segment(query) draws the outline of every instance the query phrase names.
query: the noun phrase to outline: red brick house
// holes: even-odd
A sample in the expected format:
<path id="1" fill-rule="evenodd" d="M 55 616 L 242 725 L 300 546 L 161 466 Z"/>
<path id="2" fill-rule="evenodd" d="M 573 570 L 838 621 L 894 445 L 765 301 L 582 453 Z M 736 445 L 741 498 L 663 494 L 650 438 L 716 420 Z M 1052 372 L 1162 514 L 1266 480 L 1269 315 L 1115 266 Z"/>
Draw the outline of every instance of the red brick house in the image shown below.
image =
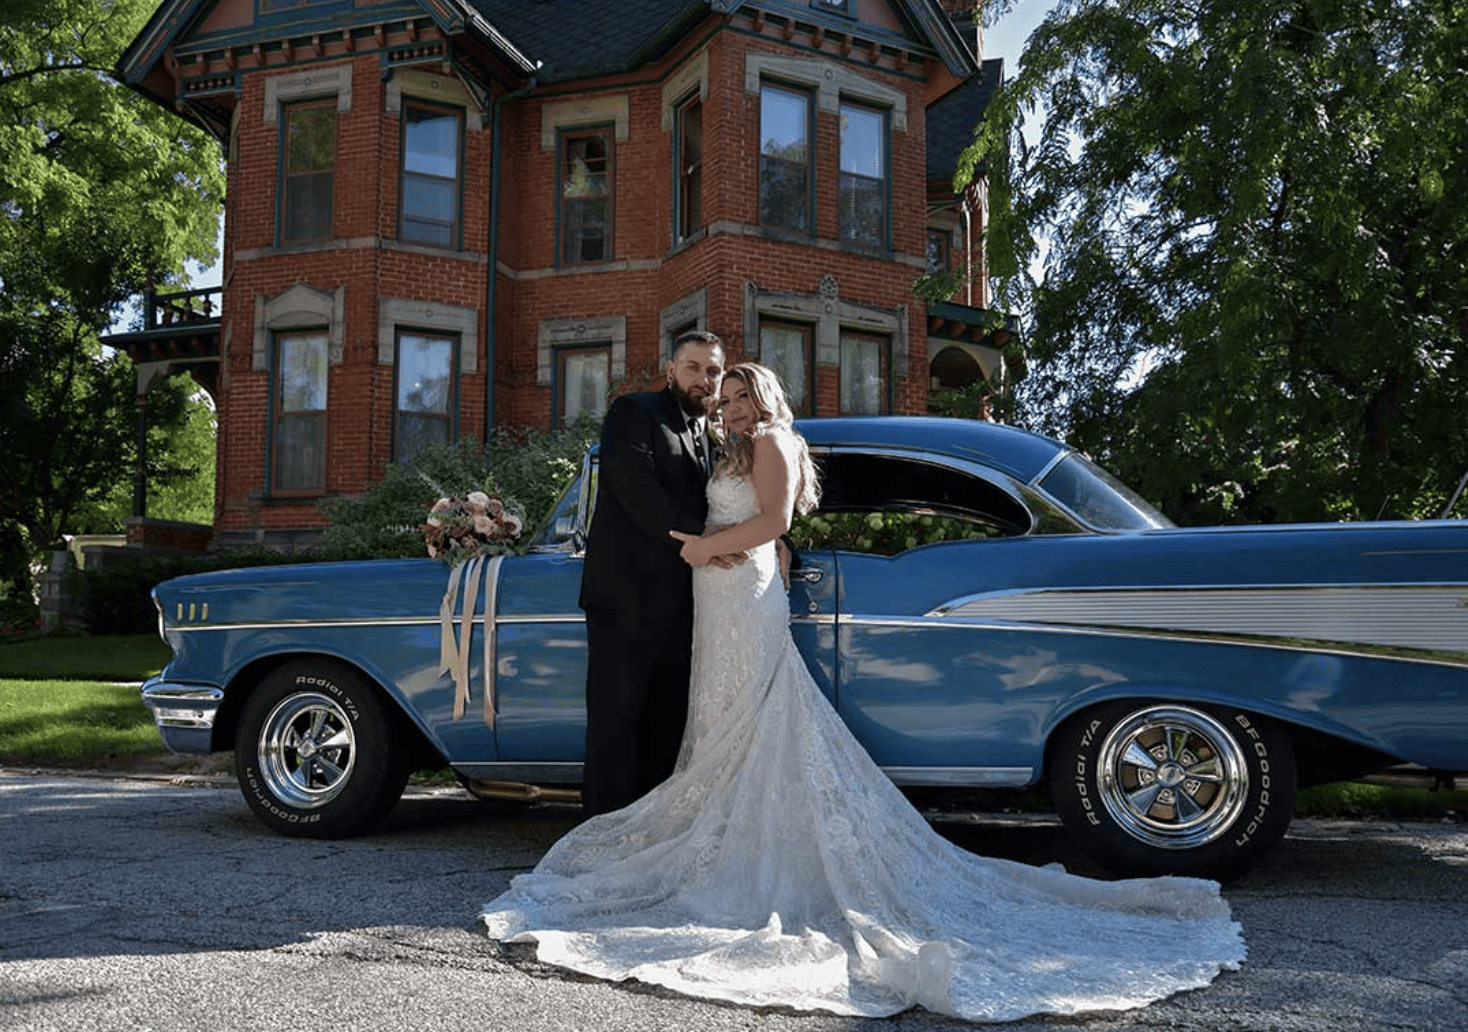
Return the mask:
<path id="1" fill-rule="evenodd" d="M 973 0 L 772 0 L 768 3 L 534 0 L 166 0 L 120 62 L 123 81 L 207 129 L 224 146 L 228 167 L 220 306 L 163 320 L 164 299 L 148 299 L 145 329 L 113 339 L 137 361 L 141 379 L 186 368 L 215 395 L 219 421 L 215 545 L 309 541 L 322 521 L 315 502 L 326 494 L 359 492 L 426 442 L 481 436 L 494 425 L 547 427 L 604 407 L 608 393 L 658 382 L 671 339 L 690 326 L 719 332 L 734 358 L 756 358 L 779 369 L 803 414 L 923 413 L 933 387 L 1004 376 L 995 332 L 985 330 L 986 279 L 977 245 L 985 221 L 981 194 L 952 195 L 952 167 L 1000 74 L 1000 62 L 979 62 Z M 971 286 L 931 311 L 911 291 L 919 274 L 951 265 L 971 268 Z"/>

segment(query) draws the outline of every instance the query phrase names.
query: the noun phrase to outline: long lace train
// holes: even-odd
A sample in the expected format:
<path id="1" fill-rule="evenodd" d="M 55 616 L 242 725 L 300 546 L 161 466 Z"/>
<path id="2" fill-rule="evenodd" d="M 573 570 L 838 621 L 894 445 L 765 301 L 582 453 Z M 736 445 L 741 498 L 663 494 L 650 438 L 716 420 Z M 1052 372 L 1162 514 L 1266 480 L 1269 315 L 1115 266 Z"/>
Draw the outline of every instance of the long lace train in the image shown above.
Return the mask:
<path id="1" fill-rule="evenodd" d="M 1222 969 L 1236 968 L 1246 955 L 1239 928 L 1213 882 L 1179 877 L 1103 882 L 967 853 L 934 832 L 855 741 L 813 682 L 788 632 L 788 600 L 777 573 L 772 545 L 735 569 L 695 571 L 695 637 L 689 721 L 676 773 L 652 793 L 620 811 L 586 820 L 555 844 L 532 872 L 518 876 L 482 913 L 491 938 L 535 942 L 540 960 L 608 980 L 637 979 L 703 998 L 858 1015 L 888 1015 L 915 1005 L 979 1021 L 1135 1007 L 1208 982 Z M 735 523 L 754 513 L 753 491 L 747 481 L 718 476 L 710 485 L 711 522 Z"/>

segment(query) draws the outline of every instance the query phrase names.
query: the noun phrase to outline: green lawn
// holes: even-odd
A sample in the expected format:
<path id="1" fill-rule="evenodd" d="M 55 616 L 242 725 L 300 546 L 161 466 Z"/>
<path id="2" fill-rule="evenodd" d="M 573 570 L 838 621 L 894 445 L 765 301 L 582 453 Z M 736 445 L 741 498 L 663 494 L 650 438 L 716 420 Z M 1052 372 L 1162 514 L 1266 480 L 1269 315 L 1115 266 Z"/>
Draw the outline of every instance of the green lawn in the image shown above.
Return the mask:
<path id="1" fill-rule="evenodd" d="M 141 681 L 159 673 L 170 657 L 170 649 L 155 635 L 98 636 L 50 637 L 0 645 L 0 679 L 34 680 L 47 679 L 62 680 Z"/>
<path id="2" fill-rule="evenodd" d="M 164 750 L 150 714 L 141 703 L 136 683 L 159 672 L 169 657 L 169 649 L 154 635 L 43 638 L 0 646 L 0 763 L 87 763 L 119 757 L 161 754 Z"/>

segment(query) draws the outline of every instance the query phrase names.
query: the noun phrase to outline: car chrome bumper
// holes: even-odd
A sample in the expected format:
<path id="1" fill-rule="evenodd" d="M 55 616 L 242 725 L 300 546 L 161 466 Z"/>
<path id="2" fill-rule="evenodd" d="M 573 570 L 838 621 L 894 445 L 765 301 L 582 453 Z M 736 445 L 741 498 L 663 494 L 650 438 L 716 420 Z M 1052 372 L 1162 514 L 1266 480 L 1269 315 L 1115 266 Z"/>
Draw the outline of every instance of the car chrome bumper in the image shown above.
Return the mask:
<path id="1" fill-rule="evenodd" d="M 173 683 L 156 678 L 145 683 L 141 688 L 142 702 L 152 713 L 164 744 L 173 753 L 208 753 L 214 751 L 212 743 L 214 719 L 225 697 L 222 689 L 210 686 Z"/>

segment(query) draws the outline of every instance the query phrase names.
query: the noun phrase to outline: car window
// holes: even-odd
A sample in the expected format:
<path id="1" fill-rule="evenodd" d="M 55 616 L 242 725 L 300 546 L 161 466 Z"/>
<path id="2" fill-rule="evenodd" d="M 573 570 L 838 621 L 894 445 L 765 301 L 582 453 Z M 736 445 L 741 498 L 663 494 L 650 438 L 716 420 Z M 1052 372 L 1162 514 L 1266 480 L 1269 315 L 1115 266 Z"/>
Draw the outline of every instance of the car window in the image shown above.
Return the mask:
<path id="1" fill-rule="evenodd" d="M 578 528 L 578 514 L 585 471 L 583 465 L 583 474 L 575 477 L 567 487 L 531 543 L 532 547 L 561 548 L 573 541 Z M 584 527 L 579 528 L 584 532 Z"/>
<path id="2" fill-rule="evenodd" d="M 1175 526 L 1172 522 L 1142 498 L 1114 477 L 1079 454 L 1071 452 L 1039 481 L 1039 488 L 1092 527 L 1103 530 L 1140 530 Z"/>
<path id="3" fill-rule="evenodd" d="M 822 502 L 817 512 L 795 520 L 790 536 L 799 549 L 833 549 L 890 555 L 921 545 L 943 541 L 1008 536 L 1027 533 L 1033 520 L 1024 506 L 1001 487 L 973 474 L 932 461 L 890 455 L 832 452 L 815 456 L 822 483 Z"/>

